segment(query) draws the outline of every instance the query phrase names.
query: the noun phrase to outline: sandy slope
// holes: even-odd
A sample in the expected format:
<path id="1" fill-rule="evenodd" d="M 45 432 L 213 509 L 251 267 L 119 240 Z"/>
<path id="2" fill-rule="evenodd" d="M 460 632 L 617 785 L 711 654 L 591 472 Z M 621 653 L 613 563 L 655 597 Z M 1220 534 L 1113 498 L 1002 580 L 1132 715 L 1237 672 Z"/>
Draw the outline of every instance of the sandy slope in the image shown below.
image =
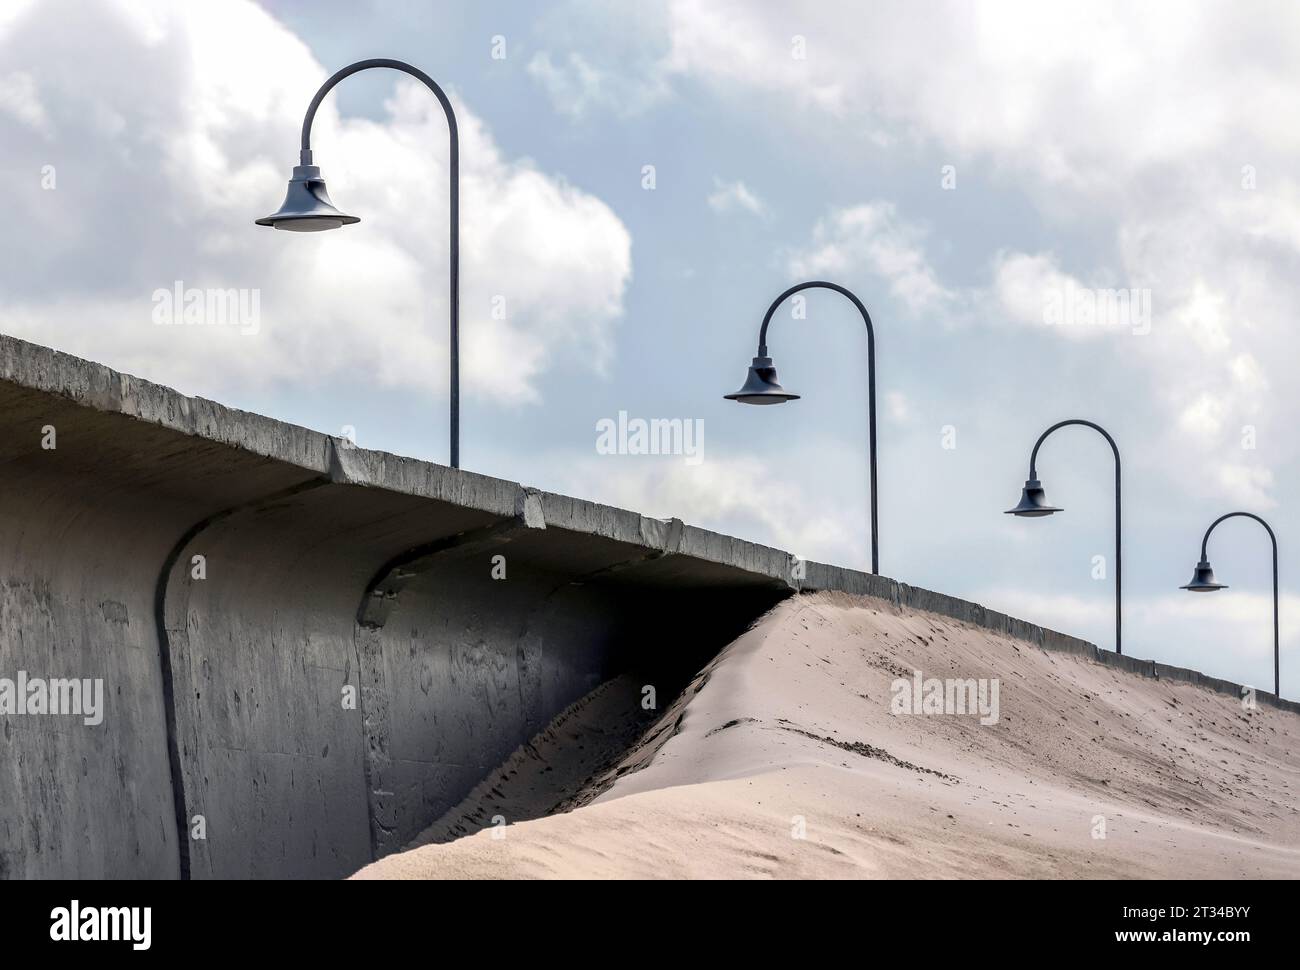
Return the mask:
<path id="1" fill-rule="evenodd" d="M 1238 700 L 1196 687 L 1155 681 L 1035 647 L 926 613 L 900 613 L 881 601 L 821 593 L 785 601 L 724 651 L 619 766 L 565 803 L 574 810 L 466 837 L 393 855 L 360 871 L 359 878 L 642 877 L 1300 877 L 1300 717 L 1268 708 L 1245 712 Z M 891 683 L 918 670 L 926 677 L 998 678 L 1000 720 L 984 727 L 976 714 L 895 715 L 890 711 Z M 457 817 L 473 817 L 471 803 Z"/>
<path id="2" fill-rule="evenodd" d="M 459 804 L 429 826 L 406 848 L 448 842 L 496 824 L 544 816 L 579 799 L 588 800 L 587 785 L 621 760 L 626 751 L 655 723 L 654 713 L 642 709 L 639 679 L 626 675 L 607 681 L 559 714 L 541 733 L 519 748 Z"/>

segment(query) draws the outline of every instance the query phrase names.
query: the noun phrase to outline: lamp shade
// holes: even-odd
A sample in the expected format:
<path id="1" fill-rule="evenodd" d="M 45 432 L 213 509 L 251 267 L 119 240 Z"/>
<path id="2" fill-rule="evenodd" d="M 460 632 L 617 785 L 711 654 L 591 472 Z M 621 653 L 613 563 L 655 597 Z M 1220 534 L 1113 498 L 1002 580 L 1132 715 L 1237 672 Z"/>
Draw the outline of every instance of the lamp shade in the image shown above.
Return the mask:
<path id="1" fill-rule="evenodd" d="M 347 215 L 337 209 L 330 200 L 318 166 L 311 165 L 299 165 L 294 167 L 285 198 L 279 210 L 271 215 L 256 220 L 256 224 L 283 230 L 303 232 L 328 230 L 359 222 L 359 217 Z"/>
<path id="2" fill-rule="evenodd" d="M 1192 580 L 1180 589 L 1197 592 L 1212 592 L 1229 587 L 1224 584 L 1217 583 L 1210 563 L 1206 560 L 1201 560 L 1196 566 Z"/>
<path id="3" fill-rule="evenodd" d="M 1039 480 L 1031 479 L 1026 481 L 1020 501 L 1016 506 L 1005 513 L 1025 517 L 1037 517 L 1046 516 L 1062 510 L 1047 503 L 1045 492 Z"/>
<path id="4" fill-rule="evenodd" d="M 797 399 L 801 396 L 785 390 L 777 380 L 777 373 L 771 357 L 754 357 L 744 384 L 738 391 L 723 396 L 727 399 L 746 404 L 761 405 L 778 404 Z"/>

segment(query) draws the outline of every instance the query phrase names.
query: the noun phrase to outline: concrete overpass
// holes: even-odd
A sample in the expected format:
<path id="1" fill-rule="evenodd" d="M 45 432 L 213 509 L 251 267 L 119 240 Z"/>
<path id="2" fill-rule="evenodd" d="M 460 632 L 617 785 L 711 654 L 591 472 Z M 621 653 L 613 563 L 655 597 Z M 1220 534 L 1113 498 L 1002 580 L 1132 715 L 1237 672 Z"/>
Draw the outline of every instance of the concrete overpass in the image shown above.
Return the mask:
<path id="1" fill-rule="evenodd" d="M 0 336 L 0 677 L 103 679 L 105 713 L 98 726 L 70 716 L 0 713 L 0 877 L 339 877 L 403 845 L 570 703 L 607 678 L 632 667 L 668 684 L 683 680 L 778 599 L 805 590 L 839 590 L 878 597 L 901 608 L 936 612 L 1040 647 L 1078 652 L 1140 675 L 1188 680 L 1237 696 L 1239 687 L 1189 671 L 1126 657 L 951 597 L 836 566 L 808 562 L 800 579 L 788 553 L 716 533 L 450 468 L 349 446 L 345 441 L 173 391 L 22 340 Z M 493 578 L 496 555 L 505 556 L 506 578 Z"/>

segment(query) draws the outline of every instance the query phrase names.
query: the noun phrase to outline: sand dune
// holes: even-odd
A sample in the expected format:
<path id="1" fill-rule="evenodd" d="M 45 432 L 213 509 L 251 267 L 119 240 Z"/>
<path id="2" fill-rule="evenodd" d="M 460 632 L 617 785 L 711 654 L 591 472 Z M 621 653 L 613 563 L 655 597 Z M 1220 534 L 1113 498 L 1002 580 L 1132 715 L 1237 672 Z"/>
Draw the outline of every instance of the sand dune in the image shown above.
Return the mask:
<path id="1" fill-rule="evenodd" d="M 723 651 L 625 757 L 583 784 L 539 792 L 536 770 L 523 773 L 529 799 L 494 784 L 481 787 L 442 827 L 443 838 L 482 823 L 486 790 L 513 824 L 390 856 L 363 869 L 355 878 L 1132 877 L 1300 877 L 1300 717 L 1268 707 L 1246 711 L 1237 699 L 1199 687 L 1144 678 L 1067 654 L 1053 653 L 931 614 L 899 611 L 880 601 L 818 593 L 786 600 Z M 997 721 L 978 713 L 898 713 L 905 692 L 895 681 L 912 682 L 917 670 L 925 679 L 984 681 L 986 703 L 997 693 Z M 587 708 L 579 703 L 530 745 L 538 762 L 571 763 L 564 751 Z M 599 720 L 627 718 L 608 709 L 613 695 L 635 704 L 638 690 L 601 693 L 590 714 Z M 516 823 L 510 804 L 537 805 L 554 795 L 554 814 Z M 588 771 L 601 757 L 580 758 L 575 770 Z"/>

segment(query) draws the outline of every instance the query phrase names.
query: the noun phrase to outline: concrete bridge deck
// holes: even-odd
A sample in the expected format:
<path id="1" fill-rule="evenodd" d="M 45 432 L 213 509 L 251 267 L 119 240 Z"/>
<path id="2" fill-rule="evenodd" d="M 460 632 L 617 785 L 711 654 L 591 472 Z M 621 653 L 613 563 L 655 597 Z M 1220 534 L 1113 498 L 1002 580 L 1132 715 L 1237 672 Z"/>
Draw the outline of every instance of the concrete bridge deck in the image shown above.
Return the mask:
<path id="1" fill-rule="evenodd" d="M 632 667 L 669 679 L 691 673 L 778 600 L 803 590 L 836 590 L 878 597 L 902 609 L 930 611 L 1041 647 L 1071 651 L 1143 675 L 1188 681 L 1236 695 L 1240 687 L 1190 671 L 1099 651 L 1095 646 L 958 599 L 852 570 L 809 561 L 799 575 L 789 553 L 709 531 L 450 468 L 350 446 L 340 439 L 196 398 L 30 343 L 0 335 L 0 678 L 87 678 L 104 682 L 103 722 L 52 714 L 0 714 L 0 877 L 331 877 L 344 875 L 399 847 L 459 799 L 559 711 L 603 680 Z M 506 579 L 492 576 L 497 555 L 505 556 Z M 1299 711 L 1300 706 L 1260 694 L 1260 701 Z"/>

